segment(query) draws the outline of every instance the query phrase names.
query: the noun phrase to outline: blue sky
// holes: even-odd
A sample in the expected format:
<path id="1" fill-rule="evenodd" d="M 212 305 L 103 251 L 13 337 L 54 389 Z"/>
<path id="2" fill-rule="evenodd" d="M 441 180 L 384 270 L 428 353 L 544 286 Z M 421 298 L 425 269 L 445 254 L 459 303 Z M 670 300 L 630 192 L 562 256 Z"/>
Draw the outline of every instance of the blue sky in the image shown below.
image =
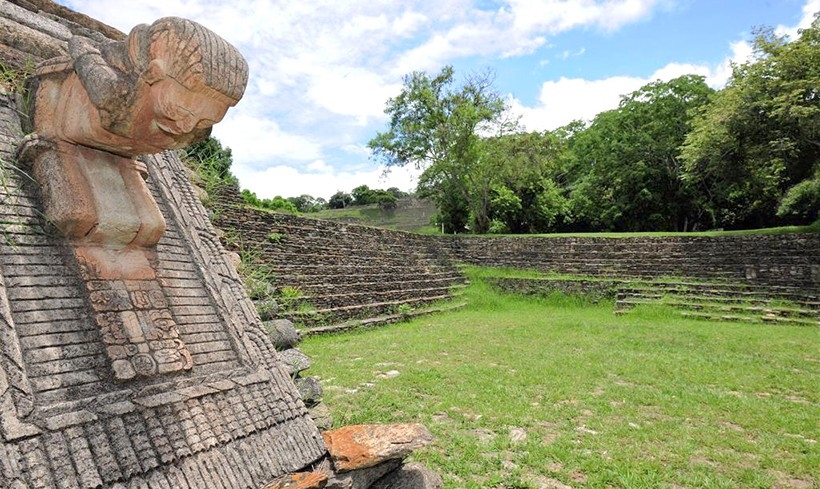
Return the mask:
<path id="1" fill-rule="evenodd" d="M 383 111 L 387 99 L 400 93 L 403 75 L 413 71 L 438 72 L 446 63 L 454 66 L 457 78 L 488 67 L 495 72 L 495 88 L 505 96 L 527 130 L 550 130 L 576 119 L 592 119 L 597 113 L 616 107 L 620 96 L 658 79 L 667 80 L 688 73 L 702 74 L 715 89 L 724 85 L 730 73 L 730 63 L 749 60 L 753 27 L 768 26 L 793 37 L 799 27 L 807 27 L 820 7 L 820 0 L 261 0 L 130 0 L 126 3 L 103 0 L 57 0 L 68 6 L 126 32 L 137 23 L 147 23 L 166 15 L 183 16 L 202 23 L 238 47 L 250 64 L 251 76 L 244 99 L 214 129 L 214 136 L 234 152 L 233 170 L 242 185 L 262 197 L 309 195 L 327 198 L 338 190 L 349 191 L 362 183 L 374 188 L 414 189 L 416 171 L 395 169 L 385 178 L 379 165 L 369 157 L 366 142 L 388 126 Z"/>

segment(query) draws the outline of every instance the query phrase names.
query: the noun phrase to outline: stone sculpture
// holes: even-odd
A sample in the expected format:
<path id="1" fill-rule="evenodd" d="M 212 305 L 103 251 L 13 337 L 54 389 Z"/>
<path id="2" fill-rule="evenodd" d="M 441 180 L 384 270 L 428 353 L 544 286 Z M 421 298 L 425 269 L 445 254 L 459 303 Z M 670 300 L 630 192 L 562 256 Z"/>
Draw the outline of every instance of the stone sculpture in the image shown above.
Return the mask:
<path id="1" fill-rule="evenodd" d="M 247 63 L 235 48 L 200 25 L 185 19 L 171 17 L 135 27 L 125 40 L 97 46 L 88 38 L 74 35 L 68 43 L 70 57 L 53 59 L 38 68 L 33 101 L 33 133 L 24 144 L 21 154 L 32 162 L 32 172 L 41 186 L 46 216 L 68 238 L 78 258 L 116 378 L 121 380 L 191 369 L 191 356 L 182 342 L 155 276 L 152 248 L 163 235 L 166 223 L 145 182 L 148 168 L 136 156 L 185 147 L 208 136 L 211 129 L 242 96 L 248 79 Z"/>

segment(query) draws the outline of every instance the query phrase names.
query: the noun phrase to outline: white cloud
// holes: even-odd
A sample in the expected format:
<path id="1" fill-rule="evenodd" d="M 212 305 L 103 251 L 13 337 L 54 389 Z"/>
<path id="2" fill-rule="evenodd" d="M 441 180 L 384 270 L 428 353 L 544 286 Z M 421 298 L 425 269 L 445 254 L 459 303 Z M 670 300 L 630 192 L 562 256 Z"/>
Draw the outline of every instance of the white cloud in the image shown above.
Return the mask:
<path id="1" fill-rule="evenodd" d="M 633 77 L 621 76 L 598 80 L 589 80 L 562 77 L 557 81 L 548 81 L 542 84 L 537 107 L 526 107 L 516 100 L 512 100 L 513 112 L 522 114 L 521 123 L 529 130 L 551 130 L 566 124 L 576 119 L 589 120 L 602 111 L 611 109 L 617 106 L 622 94 L 630 93 L 641 86 L 645 80 Z"/>
<path id="2" fill-rule="evenodd" d="M 720 89 L 727 83 L 732 73 L 732 66 L 750 61 L 753 57 L 752 45 L 748 41 L 740 40 L 730 44 L 731 55 L 718 64 L 713 66 L 692 64 L 670 63 L 654 72 L 648 77 L 615 76 L 598 80 L 562 77 L 556 81 L 547 81 L 542 84 L 537 103 L 533 108 L 526 106 L 516 99 L 511 100 L 513 111 L 522 114 L 522 124 L 529 130 L 552 130 L 575 120 L 592 120 L 598 113 L 616 108 L 620 101 L 620 96 L 628 94 L 653 81 L 659 80 L 666 81 L 688 74 L 703 75 L 707 84 L 714 89 Z M 806 24 L 808 18 L 813 18 L 813 13 L 809 13 L 810 8 L 820 9 L 820 0 L 810 0 L 804 10 L 804 16 L 800 25 Z"/>
<path id="3" fill-rule="evenodd" d="M 147 23 L 166 15 L 180 15 L 202 23 L 237 46 L 249 61 L 251 77 L 245 97 L 214 130 L 214 135 L 234 151 L 234 169 L 243 185 L 268 198 L 267 187 L 283 195 L 307 194 L 328 196 L 337 190 L 349 190 L 362 183 L 377 187 L 397 186 L 409 190 L 407 185 L 378 184 L 379 168 L 361 168 L 369 152 L 363 143 L 381 129 L 385 101 L 399 92 L 403 74 L 418 70 L 437 71 L 445 64 L 456 64 L 463 59 L 491 65 L 495 60 L 533 54 L 540 69 L 562 54 L 546 51 L 553 36 L 572 29 L 592 29 L 611 32 L 633 23 L 644 21 L 674 0 L 411 0 L 315 0 L 299 2 L 280 0 L 248 0 L 240 3 L 217 0 L 130 0 L 127 6 L 108 0 L 57 0 L 126 32 L 137 23 Z M 670 63 L 646 78 L 631 76 L 627 70 L 620 76 L 597 80 L 564 77 L 549 81 L 535 78 L 520 83 L 541 84 L 539 100 L 530 108 L 513 99 L 513 104 L 529 129 L 554 128 L 577 118 L 592 119 L 598 112 L 616 107 L 620 97 L 657 78 L 668 79 L 686 72 L 705 75 L 710 86 L 721 87 L 731 75 L 731 62 L 744 62 L 752 51 L 747 41 L 731 44 L 732 55 L 715 66 Z M 800 27 L 808 27 L 814 12 L 820 10 L 820 0 L 806 0 Z M 795 33 L 797 29 L 780 26 L 778 32 Z M 565 57 L 584 54 L 582 50 L 566 52 Z"/>
<path id="4" fill-rule="evenodd" d="M 320 144 L 306 137 L 283 131 L 274 120 L 246 115 L 229 113 L 225 120 L 214 127 L 213 135 L 221 141 L 224 146 L 231 147 L 235 166 L 246 165 L 256 165 L 276 160 L 303 161 L 311 161 L 320 157 L 322 151 Z"/>
<path id="5" fill-rule="evenodd" d="M 302 171 L 292 166 L 280 165 L 259 169 L 242 168 L 234 172 L 241 181 L 247 184 L 243 186 L 262 198 L 272 198 L 278 195 L 287 197 L 306 194 L 327 199 L 338 191 L 350 192 L 354 188 L 360 185 L 367 185 L 371 188 L 385 189 L 395 187 L 405 191 L 414 191 L 419 172 L 412 168 L 396 169 L 385 175 L 381 169 L 373 168 L 357 171 L 337 171 L 321 162 L 315 162 L 311 166 L 312 171 Z"/>
<path id="6" fill-rule="evenodd" d="M 807 0 L 807 1 L 802 10 L 802 16 L 797 26 L 788 26 L 780 25 L 775 28 L 775 32 L 779 35 L 784 35 L 788 36 L 792 39 L 796 39 L 798 36 L 798 30 L 809 28 L 813 21 L 816 13 L 820 12 L 820 0 Z"/>
<path id="7" fill-rule="evenodd" d="M 708 85 L 717 88 L 725 84 L 731 72 L 730 61 L 741 62 L 750 54 L 746 51 L 746 43 L 741 42 L 733 44 L 733 56 L 714 68 L 702 65 L 671 63 L 657 70 L 648 77 L 616 76 L 598 80 L 590 80 L 562 77 L 556 81 L 547 81 L 542 84 L 536 107 L 526 107 L 517 100 L 512 101 L 513 111 L 522 114 L 522 124 L 529 130 L 551 130 L 562 126 L 576 119 L 592 120 L 598 113 L 616 108 L 622 95 L 627 95 L 656 80 L 668 81 L 683 75 L 692 74 L 704 76 Z"/>
<path id="8" fill-rule="evenodd" d="M 579 27 L 594 26 L 610 31 L 616 30 L 624 25 L 644 18 L 650 14 L 653 8 L 659 4 L 660 0 L 608 0 L 601 2 L 590 0 L 569 1 L 563 0 L 510 0 L 508 10 L 512 16 L 514 28 L 519 31 L 556 33 Z"/>
<path id="9" fill-rule="evenodd" d="M 387 84 L 380 76 L 365 70 L 353 68 L 343 68 L 341 69 L 331 69 L 317 75 L 312 81 L 307 93 L 310 99 L 320 106 L 334 113 L 353 117 L 358 125 L 365 125 L 370 118 L 384 119 L 385 101 L 399 92 L 402 87 L 398 84 Z"/>

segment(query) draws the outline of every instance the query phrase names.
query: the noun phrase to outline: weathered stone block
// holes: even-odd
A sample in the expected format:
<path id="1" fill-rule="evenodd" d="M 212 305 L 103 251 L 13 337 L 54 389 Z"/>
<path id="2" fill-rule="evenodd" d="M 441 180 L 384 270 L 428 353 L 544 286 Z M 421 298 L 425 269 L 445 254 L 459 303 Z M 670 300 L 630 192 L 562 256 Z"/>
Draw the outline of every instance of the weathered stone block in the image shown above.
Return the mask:
<path id="1" fill-rule="evenodd" d="M 295 379 L 294 382 L 304 403 L 309 407 L 317 404 L 321 399 L 323 392 L 321 385 L 317 377 L 310 376 L 308 377 L 300 377 Z"/>
<path id="2" fill-rule="evenodd" d="M 388 460 L 403 459 L 416 450 L 430 443 L 433 439 L 431 434 L 422 424 L 409 424 L 377 425 L 354 425 L 324 432 L 323 437 L 336 470 L 342 472 L 372 467 Z"/>
<path id="3" fill-rule="evenodd" d="M 295 348 L 290 348 L 279 353 L 280 358 L 287 368 L 289 373 L 293 375 L 306 370 L 310 368 L 311 364 L 310 358 L 299 350 Z"/>
<path id="4" fill-rule="evenodd" d="M 286 319 L 275 319 L 277 320 L 268 321 L 264 323 L 266 329 L 273 343 L 277 350 L 284 350 L 295 347 L 300 342 L 300 336 L 298 331 L 294 326 L 292 322 Z"/>
<path id="5" fill-rule="evenodd" d="M 384 477 L 371 486 L 370 489 L 440 489 L 443 485 L 443 481 L 439 475 L 418 463 L 411 463 L 404 466 L 400 469 Z"/>

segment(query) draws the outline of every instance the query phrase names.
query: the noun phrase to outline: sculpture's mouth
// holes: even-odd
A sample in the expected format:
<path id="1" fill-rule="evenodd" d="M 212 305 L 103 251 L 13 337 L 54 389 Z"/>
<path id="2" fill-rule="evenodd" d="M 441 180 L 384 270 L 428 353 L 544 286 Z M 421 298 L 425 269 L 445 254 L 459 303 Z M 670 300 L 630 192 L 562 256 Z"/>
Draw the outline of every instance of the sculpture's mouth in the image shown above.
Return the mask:
<path id="1" fill-rule="evenodd" d="M 178 130 L 173 129 L 170 127 L 164 124 L 157 122 L 156 121 L 156 125 L 162 132 L 172 136 L 176 136 L 182 134 L 182 132 Z"/>

